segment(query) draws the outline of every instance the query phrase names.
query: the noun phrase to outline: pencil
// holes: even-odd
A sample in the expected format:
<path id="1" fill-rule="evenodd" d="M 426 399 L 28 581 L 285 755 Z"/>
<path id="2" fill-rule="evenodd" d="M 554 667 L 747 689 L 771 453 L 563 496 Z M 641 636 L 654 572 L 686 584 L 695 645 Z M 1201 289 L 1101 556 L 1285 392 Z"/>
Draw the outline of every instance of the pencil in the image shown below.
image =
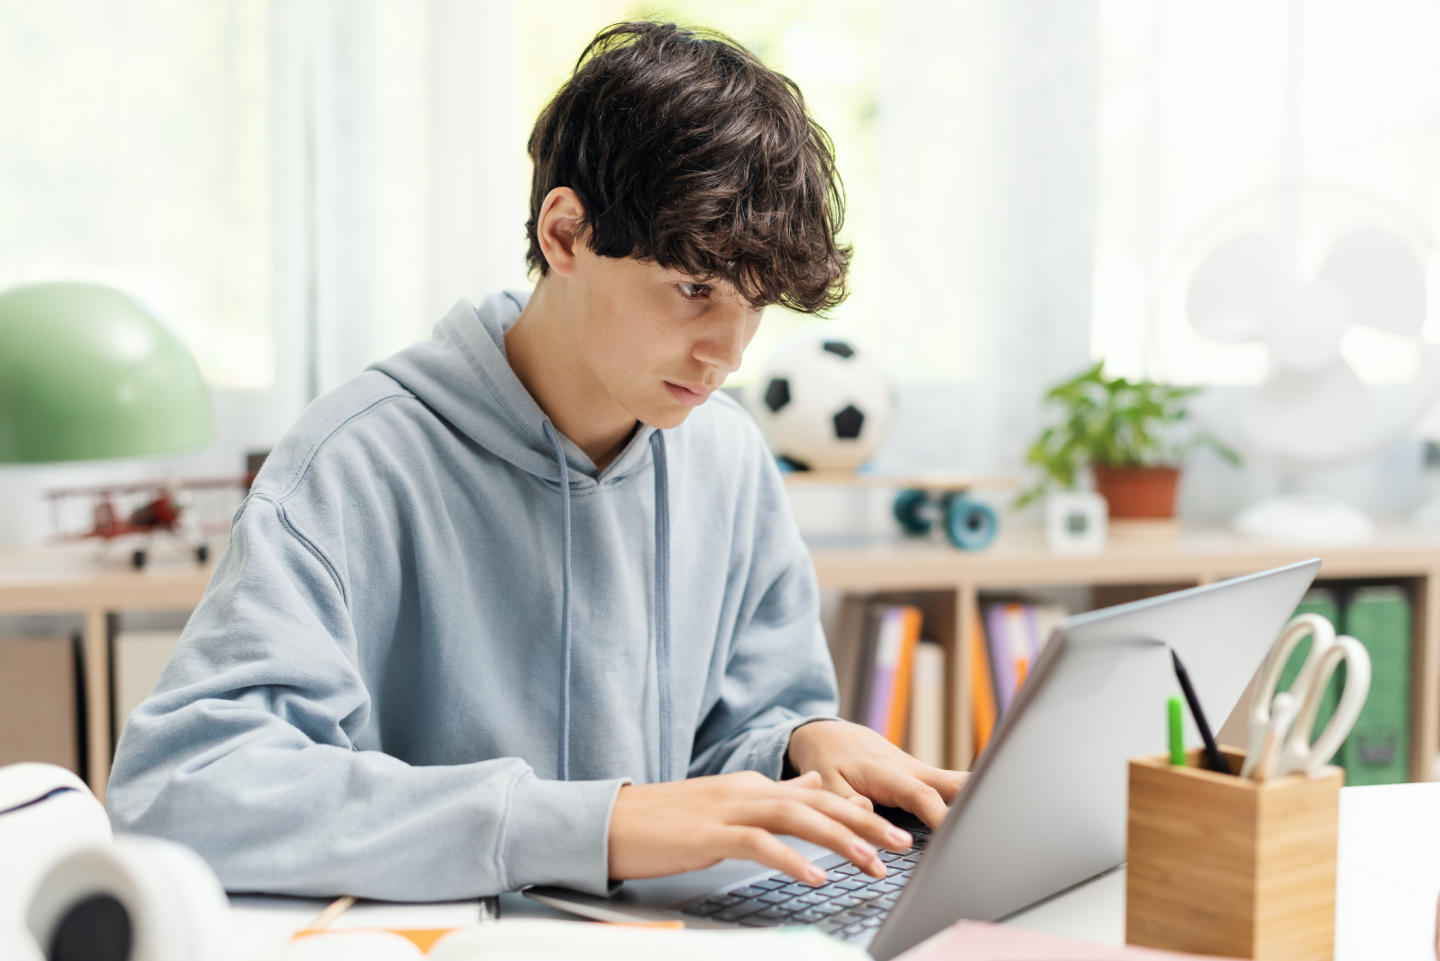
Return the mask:
<path id="1" fill-rule="evenodd" d="M 1202 737 L 1205 757 L 1211 770 L 1227 774 L 1232 773 L 1228 764 L 1219 750 L 1195 691 L 1186 670 L 1172 647 L 1171 653 L 1175 672 L 1192 715 Z"/>
<path id="2" fill-rule="evenodd" d="M 326 928 L 337 918 L 355 904 L 356 900 L 355 896 L 342 896 L 331 902 L 304 930 L 320 930 Z"/>

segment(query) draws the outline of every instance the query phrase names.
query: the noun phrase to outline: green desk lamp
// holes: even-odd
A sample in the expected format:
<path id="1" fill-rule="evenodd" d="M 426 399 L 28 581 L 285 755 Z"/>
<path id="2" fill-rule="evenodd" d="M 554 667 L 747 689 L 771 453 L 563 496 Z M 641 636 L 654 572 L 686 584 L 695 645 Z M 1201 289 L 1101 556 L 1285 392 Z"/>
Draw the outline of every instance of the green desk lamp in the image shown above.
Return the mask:
<path id="1" fill-rule="evenodd" d="M 0 462 L 27 463 L 123 457 L 176 452 L 205 445 L 211 437 L 210 397 L 192 356 L 181 340 L 136 300 L 113 288 L 90 283 L 58 282 L 15 287 L 0 294 Z"/>

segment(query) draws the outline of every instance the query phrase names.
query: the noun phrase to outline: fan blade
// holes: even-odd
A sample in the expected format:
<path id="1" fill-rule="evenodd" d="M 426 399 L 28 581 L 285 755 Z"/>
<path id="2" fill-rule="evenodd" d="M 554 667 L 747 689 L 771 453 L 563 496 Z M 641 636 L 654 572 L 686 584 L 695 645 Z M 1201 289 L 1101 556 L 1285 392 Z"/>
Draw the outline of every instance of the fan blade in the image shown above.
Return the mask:
<path id="1" fill-rule="evenodd" d="M 1412 244 L 1396 233 L 1376 228 L 1367 228 L 1351 232 L 1336 242 L 1323 261 L 1316 278 L 1339 290 L 1351 304 L 1358 323 L 1399 334 L 1419 335 L 1425 319 L 1427 299 L 1424 265 Z"/>
<path id="2" fill-rule="evenodd" d="M 1263 331 L 1263 339 L 1270 351 L 1272 365 L 1288 372 L 1324 372 L 1341 360 L 1340 347 L 1342 332 L 1354 318 L 1350 304 L 1328 285 L 1312 283 L 1301 287 L 1288 287 L 1280 291 L 1273 304 L 1263 312 L 1267 322 Z"/>
<path id="3" fill-rule="evenodd" d="M 1268 239 L 1256 233 L 1246 233 L 1232 237 L 1212 250 L 1196 271 L 1186 294 L 1186 315 L 1193 328 L 1203 336 L 1217 341 L 1242 342 L 1256 340 L 1260 335 L 1264 305 L 1275 295 L 1280 277 L 1275 249 Z"/>
<path id="4" fill-rule="evenodd" d="M 1246 413 L 1238 425 L 1245 434 L 1247 445 L 1283 458 L 1306 463 L 1323 463 L 1341 460 L 1366 447 L 1374 426 L 1373 397 L 1351 367 L 1341 360 L 1321 371 L 1293 372 L 1278 370 L 1241 400 L 1238 407 Z"/>

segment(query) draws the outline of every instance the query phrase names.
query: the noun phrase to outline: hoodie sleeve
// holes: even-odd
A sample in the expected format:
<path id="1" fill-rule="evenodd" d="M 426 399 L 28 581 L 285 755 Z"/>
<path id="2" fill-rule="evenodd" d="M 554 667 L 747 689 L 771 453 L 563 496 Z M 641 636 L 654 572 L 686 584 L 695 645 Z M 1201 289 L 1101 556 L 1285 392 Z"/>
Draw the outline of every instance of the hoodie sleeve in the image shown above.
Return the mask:
<path id="1" fill-rule="evenodd" d="M 135 711 L 124 728 L 108 788 L 107 806 L 116 830 L 158 835 L 186 843 L 208 860 L 228 890 L 318 896 L 345 894 L 401 901 L 470 898 L 540 883 L 559 884 L 594 893 L 606 892 L 609 817 L 623 780 L 561 782 L 542 780 L 518 757 L 447 766 L 412 766 L 379 751 L 357 749 L 352 739 L 369 717 L 370 698 L 357 667 L 356 641 L 343 593 L 325 554 L 290 526 L 281 505 L 258 493 L 246 501 L 233 527 L 231 544 L 153 694 Z"/>
<path id="2" fill-rule="evenodd" d="M 779 475 L 766 452 L 761 464 L 751 556 L 738 619 L 725 663 L 719 698 L 705 715 L 697 732 L 689 774 L 695 776 L 751 769 L 776 779 L 782 776 L 790 736 L 797 727 L 814 720 L 836 719 L 837 687 L 834 669 L 819 618 L 819 592 L 811 558 L 791 515 Z"/>

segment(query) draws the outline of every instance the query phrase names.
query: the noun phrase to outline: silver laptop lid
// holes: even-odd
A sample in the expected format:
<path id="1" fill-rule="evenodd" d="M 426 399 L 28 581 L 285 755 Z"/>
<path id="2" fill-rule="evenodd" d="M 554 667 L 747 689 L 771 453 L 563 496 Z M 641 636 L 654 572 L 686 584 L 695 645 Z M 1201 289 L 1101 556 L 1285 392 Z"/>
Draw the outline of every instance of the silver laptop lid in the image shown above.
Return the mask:
<path id="1" fill-rule="evenodd" d="M 869 949 L 875 958 L 886 961 L 959 919 L 996 920 L 1112 868 L 1124 860 L 1128 760 L 1167 750 L 1166 701 L 1179 693 L 1167 647 L 1173 647 L 1186 666 L 1213 730 L 1232 712 L 1267 651 L 1318 572 L 1320 560 L 1313 560 L 1067 618 L 1056 630 L 927 851 Z M 1188 721 L 1187 746 L 1200 743 L 1194 724 Z"/>

